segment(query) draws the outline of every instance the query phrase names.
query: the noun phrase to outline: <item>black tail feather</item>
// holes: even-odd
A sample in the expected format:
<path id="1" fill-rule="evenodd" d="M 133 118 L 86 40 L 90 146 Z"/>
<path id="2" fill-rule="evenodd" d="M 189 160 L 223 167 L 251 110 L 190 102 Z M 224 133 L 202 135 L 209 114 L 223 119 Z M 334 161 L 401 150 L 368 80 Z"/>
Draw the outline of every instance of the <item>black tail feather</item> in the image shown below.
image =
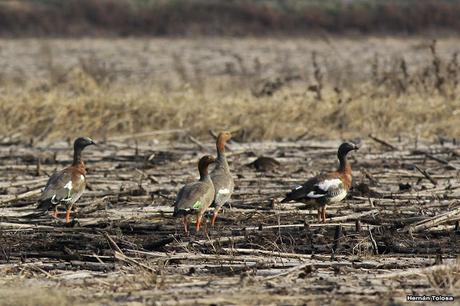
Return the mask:
<path id="1" fill-rule="evenodd" d="M 50 199 L 46 199 L 48 200 L 42 200 L 38 202 L 38 204 L 37 209 L 41 210 L 46 211 L 50 210 L 53 206 Z"/>
<path id="2" fill-rule="evenodd" d="M 290 201 L 293 199 L 291 198 L 292 194 L 290 193 L 288 193 L 286 194 L 284 199 L 279 202 L 281 203 L 285 203 Z"/>
<path id="3" fill-rule="evenodd" d="M 191 214 L 192 214 L 196 211 L 193 209 L 174 209 L 173 216 L 174 217 L 180 217 L 185 216 Z"/>

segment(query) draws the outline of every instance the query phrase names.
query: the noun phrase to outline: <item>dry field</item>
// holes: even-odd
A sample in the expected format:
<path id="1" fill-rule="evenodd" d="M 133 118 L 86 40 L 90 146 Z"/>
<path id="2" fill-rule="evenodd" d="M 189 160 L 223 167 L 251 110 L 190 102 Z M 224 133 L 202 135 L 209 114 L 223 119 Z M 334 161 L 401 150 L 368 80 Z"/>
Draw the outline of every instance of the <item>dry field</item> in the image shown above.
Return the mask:
<path id="1" fill-rule="evenodd" d="M 86 305 L 299 304 L 402 304 L 407 294 L 442 294 L 458 296 L 460 289 L 459 235 L 460 205 L 460 161 L 459 38 L 439 38 L 435 44 L 431 39 L 411 37 L 392 38 L 384 37 L 350 38 L 327 37 L 312 39 L 291 38 L 253 39 L 36 39 L 0 40 L 0 233 L 0 305 Z M 215 152 L 209 130 L 234 130 L 234 142 L 230 144 L 230 160 L 236 183 L 235 194 L 215 228 L 184 237 L 180 223 L 171 217 L 173 199 L 181 185 L 197 178 L 196 163 L 201 154 Z M 355 179 L 352 193 L 343 203 L 329 207 L 327 223 L 317 224 L 314 211 L 300 209 L 297 204 L 279 205 L 283 193 L 310 176 L 335 167 L 339 139 L 362 138 L 365 146 L 352 157 Z M 89 190 L 79 202 L 74 226 L 68 228 L 47 216 L 36 216 L 35 200 L 52 172 L 70 163 L 70 140 L 84 134 L 102 143 L 84 152 L 89 168 Z M 246 166 L 260 156 L 274 157 L 281 165 L 265 171 Z"/>
<path id="2" fill-rule="evenodd" d="M 40 39 L 0 40 L 0 134 L 33 138 L 37 142 L 73 137 L 83 134 L 101 138 L 122 134 L 168 129 L 184 129 L 196 137 L 206 136 L 209 128 L 224 128 L 243 131 L 240 141 L 294 139 L 303 136 L 307 139 L 357 137 L 373 133 L 387 136 L 412 135 L 426 138 L 435 136 L 460 137 L 459 69 L 458 56 L 460 42 L 459 38 L 439 38 L 435 46 L 429 38 L 403 37 L 399 38 L 377 37 L 343 38 L 326 36 L 322 38 L 222 39 L 213 38 L 183 39 Z"/>
<path id="3" fill-rule="evenodd" d="M 67 227 L 48 216 L 37 216 L 34 209 L 37 196 L 50 174 L 70 162 L 69 142 L 56 142 L 48 146 L 33 145 L 10 137 L 0 141 L 0 305 L 268 305 L 335 305 L 402 304 L 408 294 L 441 294 L 459 297 L 460 289 L 459 237 L 460 204 L 459 163 L 460 149 L 459 144 L 449 139 L 434 143 L 413 138 L 388 138 L 384 144 L 370 138 L 365 138 L 363 147 L 351 156 L 354 173 L 354 185 L 350 196 L 342 203 L 330 206 L 326 224 L 317 223 L 314 211 L 299 209 L 299 205 L 278 203 L 284 193 L 310 175 L 336 167 L 336 148 L 340 142 L 305 140 L 294 142 L 233 142 L 229 144 L 229 160 L 235 176 L 236 190 L 231 202 L 214 228 L 207 225 L 205 231 L 185 236 L 179 221 L 171 217 L 173 197 L 181 185 L 197 177 L 196 162 L 201 154 L 214 152 L 213 138 L 208 135 L 206 142 L 170 143 L 155 140 L 156 134 L 140 137 L 113 138 L 83 152 L 89 168 L 88 178 L 90 190 L 80 199 L 73 228 Z M 276 158 L 280 166 L 263 171 L 248 166 L 258 155 Z"/>

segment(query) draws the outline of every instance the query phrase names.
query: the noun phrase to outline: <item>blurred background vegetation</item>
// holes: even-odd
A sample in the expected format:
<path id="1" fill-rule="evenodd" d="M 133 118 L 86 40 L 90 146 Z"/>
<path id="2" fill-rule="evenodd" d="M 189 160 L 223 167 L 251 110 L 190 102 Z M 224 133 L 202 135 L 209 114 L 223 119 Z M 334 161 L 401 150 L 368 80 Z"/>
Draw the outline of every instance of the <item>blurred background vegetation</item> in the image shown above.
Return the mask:
<path id="1" fill-rule="evenodd" d="M 234 0 L 52 0 L 24 0 L 20 1 L 0 1 L 0 36 L 99 36 L 103 35 L 122 36 L 147 35 L 161 36 L 194 35 L 234 36 L 263 35 L 296 35 L 320 33 L 324 31 L 331 33 L 383 33 L 424 34 L 428 31 L 451 31 L 458 32 L 460 28 L 460 2 L 452 0 L 388 0 L 384 1 L 370 0 Z"/>
<path id="2" fill-rule="evenodd" d="M 348 0 L 310 1 L 288 0 L 39 0 L 0 1 L 0 122 L 0 135 L 7 137 L 30 137 L 37 141 L 46 141 L 85 134 L 98 138 L 163 129 L 181 129 L 186 133 L 165 135 L 173 140 L 188 134 L 207 139 L 209 129 L 239 130 L 239 140 L 364 137 L 370 133 L 392 136 L 460 137 L 460 66 L 458 56 L 460 49 L 460 1 L 436 0 Z"/>

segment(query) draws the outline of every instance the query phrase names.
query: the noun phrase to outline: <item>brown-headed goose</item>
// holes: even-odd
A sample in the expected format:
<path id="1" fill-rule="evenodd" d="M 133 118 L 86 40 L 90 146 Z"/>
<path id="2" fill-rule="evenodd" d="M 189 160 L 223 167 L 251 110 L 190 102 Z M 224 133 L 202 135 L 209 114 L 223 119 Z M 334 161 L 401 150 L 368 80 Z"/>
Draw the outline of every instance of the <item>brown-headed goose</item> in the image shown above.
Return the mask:
<path id="1" fill-rule="evenodd" d="M 198 232 L 200 228 L 202 217 L 205 212 L 213 202 L 215 193 L 213 184 L 208 172 L 208 168 L 210 164 L 215 162 L 215 158 L 209 155 L 205 155 L 199 160 L 198 167 L 200 175 L 199 181 L 183 186 L 180 190 L 176 198 L 174 205 L 174 210 L 173 217 L 182 217 L 185 232 L 188 233 L 188 216 L 195 213 L 197 215 L 196 226 L 196 231 Z"/>
<path id="2" fill-rule="evenodd" d="M 218 214 L 223 205 L 228 202 L 233 192 L 234 186 L 234 181 L 231 174 L 225 154 L 225 145 L 227 141 L 231 139 L 231 132 L 222 132 L 218 135 L 216 143 L 217 153 L 217 158 L 215 167 L 210 175 L 215 189 L 215 194 L 214 201 L 215 207 L 212 219 L 211 224 L 214 225 Z"/>

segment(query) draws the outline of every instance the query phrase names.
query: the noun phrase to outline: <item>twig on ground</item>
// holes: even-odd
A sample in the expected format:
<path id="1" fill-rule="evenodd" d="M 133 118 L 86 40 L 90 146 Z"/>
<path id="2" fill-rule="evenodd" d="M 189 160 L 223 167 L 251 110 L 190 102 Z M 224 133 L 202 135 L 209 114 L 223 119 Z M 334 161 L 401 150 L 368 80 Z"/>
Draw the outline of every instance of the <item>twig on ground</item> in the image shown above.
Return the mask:
<path id="1" fill-rule="evenodd" d="M 370 138 L 375 141 L 393 150 L 398 151 L 399 149 L 395 146 L 391 144 L 386 141 L 379 138 L 371 134 L 369 134 L 369 138 Z"/>
<path id="2" fill-rule="evenodd" d="M 199 146 L 202 150 L 207 151 L 208 151 L 208 149 L 205 145 L 195 138 L 193 136 L 189 135 L 188 137 L 190 141 L 191 141 L 195 144 Z"/>
<path id="3" fill-rule="evenodd" d="M 459 207 L 455 209 L 439 215 L 427 219 L 408 226 L 404 230 L 404 231 L 409 232 L 419 232 L 427 229 L 456 219 L 460 213 L 460 207 Z"/>
<path id="4" fill-rule="evenodd" d="M 426 170 L 422 169 L 416 165 L 414 163 L 414 167 L 423 175 L 434 185 L 437 185 L 437 181 L 433 179 L 433 178 Z"/>

